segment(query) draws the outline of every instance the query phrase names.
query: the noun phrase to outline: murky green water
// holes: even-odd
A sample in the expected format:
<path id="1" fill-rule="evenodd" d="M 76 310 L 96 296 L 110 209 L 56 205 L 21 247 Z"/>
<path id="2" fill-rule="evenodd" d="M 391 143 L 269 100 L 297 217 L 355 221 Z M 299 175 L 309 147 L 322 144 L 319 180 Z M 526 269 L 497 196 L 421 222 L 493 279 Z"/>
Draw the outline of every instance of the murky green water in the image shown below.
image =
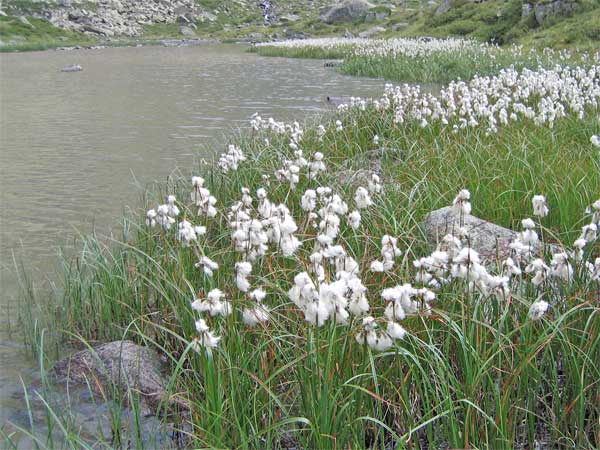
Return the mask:
<path id="1" fill-rule="evenodd" d="M 223 150 L 232 129 L 247 125 L 249 117 L 255 112 L 280 119 L 299 119 L 328 108 L 324 101 L 327 95 L 375 96 L 382 92 L 384 81 L 345 77 L 323 67 L 322 61 L 259 57 L 245 52 L 241 46 L 205 45 L 179 48 L 145 47 L 63 52 L 57 51 L 0 55 L 0 284 L 0 425 L 24 413 L 20 376 L 27 384 L 35 375 L 36 364 L 24 354 L 18 330 L 16 297 L 17 285 L 13 267 L 13 255 L 26 263 L 38 285 L 53 279 L 59 246 L 68 249 L 76 232 L 86 233 L 95 228 L 100 235 L 107 235 L 126 207 L 138 207 L 141 189 L 154 180 L 164 179 L 177 166 L 187 174 L 197 159 Z M 83 72 L 63 73 L 60 68 L 80 63 Z"/>

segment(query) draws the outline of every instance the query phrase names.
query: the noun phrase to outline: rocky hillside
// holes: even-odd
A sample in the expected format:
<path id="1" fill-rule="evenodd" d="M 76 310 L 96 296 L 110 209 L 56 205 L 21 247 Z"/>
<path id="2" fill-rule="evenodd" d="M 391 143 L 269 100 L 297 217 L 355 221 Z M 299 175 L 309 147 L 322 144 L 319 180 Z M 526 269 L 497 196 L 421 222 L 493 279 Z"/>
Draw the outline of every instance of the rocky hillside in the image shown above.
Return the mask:
<path id="1" fill-rule="evenodd" d="M 214 37 L 222 39 L 262 40 L 330 35 L 357 35 L 365 37 L 410 36 L 462 36 L 501 43 L 520 42 L 533 36 L 545 45 L 593 45 L 600 40 L 600 8 L 598 0 L 299 0 L 4 0 L 0 5 L 0 46 L 22 42 L 44 41 L 60 38 L 60 42 L 77 40 L 77 36 L 98 41 L 123 38 L 148 39 L 168 37 Z"/>
<path id="2" fill-rule="evenodd" d="M 145 0 L 8 0 L 3 3 L 3 13 L 13 16 L 27 16 L 46 20 L 56 27 L 67 30 L 103 36 L 141 36 L 149 25 L 176 24 L 182 26 L 182 34 L 195 34 L 194 30 L 203 24 L 219 23 L 223 27 L 243 28 L 253 26 L 275 26 L 309 21 L 321 17 L 322 21 L 330 24 L 355 21 L 363 18 L 369 11 L 380 3 L 376 0 L 372 3 L 362 0 L 346 0 L 340 3 L 332 0 Z M 385 3 L 384 10 L 390 10 L 403 3 L 402 1 Z"/>

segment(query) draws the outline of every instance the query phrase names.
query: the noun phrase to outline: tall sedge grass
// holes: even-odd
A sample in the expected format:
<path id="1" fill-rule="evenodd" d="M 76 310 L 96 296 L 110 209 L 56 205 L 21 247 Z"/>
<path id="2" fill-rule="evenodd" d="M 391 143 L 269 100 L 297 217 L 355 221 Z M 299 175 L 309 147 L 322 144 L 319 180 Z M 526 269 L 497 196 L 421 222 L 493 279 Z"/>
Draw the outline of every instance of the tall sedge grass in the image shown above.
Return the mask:
<path id="1" fill-rule="evenodd" d="M 266 256 L 254 265 L 253 284 L 264 286 L 272 316 L 268 324 L 249 329 L 236 313 L 210 322 L 222 339 L 215 350 L 192 352 L 196 315 L 189 302 L 214 288 L 233 285 L 236 256 L 223 218 L 209 222 L 202 250 L 222 266 L 211 279 L 193 266 L 198 256 L 166 232 L 147 228 L 141 215 L 124 221 L 122 240 L 102 243 L 96 237 L 84 238 L 80 255 L 65 264 L 64 290 L 52 305 L 52 331 L 62 332 L 65 339 L 77 334 L 87 341 L 129 338 L 158 349 L 167 356 L 172 372 L 168 395 L 190 404 L 190 415 L 175 415 L 192 429 L 185 434 L 188 447 L 235 448 L 482 448 L 511 449 L 518 445 L 581 448 L 600 446 L 600 353 L 599 287 L 579 275 L 572 284 L 560 285 L 560 298 L 540 321 L 531 321 L 528 308 L 541 293 L 532 288 L 516 292 L 508 298 L 482 297 L 467 285 L 456 282 L 441 289 L 431 315 L 415 314 L 402 321 L 409 334 L 402 342 L 381 353 L 355 342 L 355 334 L 330 322 L 319 328 L 306 322 L 287 294 L 295 274 L 305 269 L 296 258 Z M 431 249 L 419 225 L 427 212 L 449 204 L 460 187 L 471 190 L 474 214 L 507 227 L 517 228 L 520 220 L 531 215 L 531 196 L 545 193 L 552 213 L 542 220 L 545 240 L 571 245 L 582 227 L 585 208 L 597 199 L 600 192 L 600 158 L 589 137 L 600 132 L 597 110 L 588 109 L 582 119 L 569 114 L 549 128 L 526 119 L 511 121 L 490 135 L 483 125 L 458 129 L 434 121 L 424 128 L 418 119 L 396 123 L 392 113 L 370 107 L 327 118 L 306 127 L 301 146 L 307 155 L 319 151 L 327 155 L 328 169 L 318 181 L 334 188 L 345 198 L 351 198 L 365 167 L 379 166 L 386 190 L 377 197 L 377 208 L 364 212 L 360 230 L 344 229 L 339 240 L 363 267 L 377 257 L 382 234 L 397 236 L 404 253 L 393 273 L 365 273 L 364 278 L 374 310 L 383 309 L 377 294 L 383 287 L 411 280 L 411 262 Z M 248 160 L 235 171 L 224 173 L 204 167 L 197 168 L 223 208 L 235 203 L 243 186 L 254 192 L 265 183 L 263 177 L 280 168 L 281 157 L 292 158 L 288 135 L 253 131 L 238 141 Z M 302 192 L 315 184 L 303 177 L 295 190 L 273 180 L 269 187 L 269 197 L 286 203 L 291 211 L 298 211 Z M 153 206 L 170 194 L 189 199 L 190 185 L 187 176 L 149 190 L 147 206 Z M 230 298 L 237 312 L 248 303 L 242 294 Z M 598 242 L 587 251 L 591 257 L 599 255 Z M 320 139 L 316 125 L 323 124 L 327 133 Z M 182 215 L 192 220 L 196 211 L 184 209 Z M 335 119 L 343 121 L 343 129 L 336 131 Z M 39 340 L 46 330 L 30 334 Z"/>
<path id="2" fill-rule="evenodd" d="M 580 60 L 580 55 L 571 51 L 558 52 L 547 48 L 543 50 L 532 49 L 525 51 L 521 46 L 499 47 L 465 39 L 439 39 L 429 38 L 407 39 L 360 39 L 324 38 L 260 43 L 249 50 L 263 56 L 320 59 L 340 59 L 344 61 L 336 67 L 341 73 L 358 76 L 380 78 L 395 82 L 444 83 L 457 79 L 468 80 L 477 75 L 484 76 L 498 73 L 501 69 L 509 67 L 521 68 L 551 67 L 556 64 Z"/>

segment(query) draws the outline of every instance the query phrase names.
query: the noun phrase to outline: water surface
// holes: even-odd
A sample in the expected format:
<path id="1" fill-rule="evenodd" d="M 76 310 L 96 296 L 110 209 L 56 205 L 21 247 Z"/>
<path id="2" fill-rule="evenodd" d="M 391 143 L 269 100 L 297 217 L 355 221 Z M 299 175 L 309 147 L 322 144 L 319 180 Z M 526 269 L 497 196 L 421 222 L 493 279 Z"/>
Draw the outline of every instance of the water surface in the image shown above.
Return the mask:
<path id="1" fill-rule="evenodd" d="M 254 112 L 280 119 L 300 119 L 328 108 L 323 99 L 328 95 L 376 96 L 382 92 L 384 81 L 343 76 L 323 66 L 323 61 L 260 57 L 245 52 L 245 46 L 215 45 L 173 48 L 153 47 L 71 51 L 55 51 L 0 55 L 0 307 L 0 425 L 24 411 L 19 376 L 28 384 L 34 374 L 36 365 L 23 352 L 16 319 L 16 280 L 13 268 L 13 254 L 27 265 L 38 285 L 55 278 L 58 247 L 68 247 L 76 232 L 87 233 L 94 229 L 101 235 L 107 235 L 127 207 L 139 208 L 141 191 L 151 181 L 165 179 L 176 166 L 187 175 L 199 159 L 223 151 L 232 130 L 246 125 Z M 60 68 L 80 63 L 83 72 L 63 73 Z"/>

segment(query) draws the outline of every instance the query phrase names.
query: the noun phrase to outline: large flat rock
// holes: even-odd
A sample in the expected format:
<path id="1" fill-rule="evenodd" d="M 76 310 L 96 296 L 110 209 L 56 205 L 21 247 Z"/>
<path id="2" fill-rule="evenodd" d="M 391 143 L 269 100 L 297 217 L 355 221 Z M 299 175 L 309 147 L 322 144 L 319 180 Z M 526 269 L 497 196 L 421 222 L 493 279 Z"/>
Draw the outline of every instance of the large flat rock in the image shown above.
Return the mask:
<path id="1" fill-rule="evenodd" d="M 466 215 L 462 217 L 455 213 L 452 207 L 446 207 L 430 212 L 425 218 L 423 225 L 429 242 L 434 246 L 447 234 L 457 235 L 459 228 L 463 225 L 469 234 L 471 247 L 479 253 L 482 258 L 488 262 L 504 261 L 510 254 L 509 244 L 518 236 L 518 232 L 498 225 L 472 215 Z"/>

